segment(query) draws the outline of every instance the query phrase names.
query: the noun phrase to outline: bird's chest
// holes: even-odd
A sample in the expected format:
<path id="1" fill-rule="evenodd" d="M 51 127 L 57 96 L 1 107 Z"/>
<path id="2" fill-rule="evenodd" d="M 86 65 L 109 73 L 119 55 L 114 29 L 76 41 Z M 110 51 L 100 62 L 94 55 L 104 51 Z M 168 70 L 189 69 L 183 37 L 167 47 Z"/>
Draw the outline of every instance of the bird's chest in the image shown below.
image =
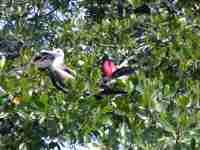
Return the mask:
<path id="1" fill-rule="evenodd" d="M 111 61 L 105 61 L 102 66 L 102 71 L 104 76 L 111 77 L 112 77 L 113 73 L 117 70 L 116 64 L 115 66 Z"/>

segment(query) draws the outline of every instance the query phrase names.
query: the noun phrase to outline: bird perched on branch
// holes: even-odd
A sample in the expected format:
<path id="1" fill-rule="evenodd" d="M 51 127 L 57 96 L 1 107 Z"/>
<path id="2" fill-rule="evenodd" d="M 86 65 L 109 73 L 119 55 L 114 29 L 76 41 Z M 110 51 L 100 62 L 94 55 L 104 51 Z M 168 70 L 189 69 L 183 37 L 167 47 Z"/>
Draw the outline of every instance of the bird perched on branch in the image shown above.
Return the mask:
<path id="1" fill-rule="evenodd" d="M 113 79 L 118 79 L 116 78 L 125 77 L 123 78 L 127 79 L 128 75 L 133 74 L 135 71 L 135 69 L 128 66 L 126 66 L 118 65 L 114 64 L 113 60 L 107 56 L 105 56 L 102 60 L 101 65 L 101 69 L 104 82 L 107 82 Z"/>
<path id="2" fill-rule="evenodd" d="M 39 53 L 40 54 L 33 59 L 33 63 L 37 66 L 38 66 L 38 68 L 47 70 L 50 78 L 54 86 L 65 93 L 69 92 L 66 89 L 64 81 L 68 79 L 75 79 L 75 75 L 76 75 L 75 71 L 74 71 L 68 67 L 64 64 L 64 54 L 63 50 L 58 48 L 59 49 L 54 49 L 51 51 L 47 50 L 43 50 Z"/>
<path id="3" fill-rule="evenodd" d="M 122 95 L 127 94 L 127 92 L 121 89 L 117 89 L 115 86 L 116 79 L 120 79 L 118 78 L 124 79 L 128 79 L 128 75 L 130 75 L 134 73 L 135 71 L 135 69 L 127 66 L 117 65 L 114 63 L 112 59 L 107 56 L 104 56 L 101 62 L 102 81 L 102 83 L 100 83 L 100 88 L 101 88 L 98 94 L 94 95 L 98 98 L 102 98 L 103 95 Z"/>

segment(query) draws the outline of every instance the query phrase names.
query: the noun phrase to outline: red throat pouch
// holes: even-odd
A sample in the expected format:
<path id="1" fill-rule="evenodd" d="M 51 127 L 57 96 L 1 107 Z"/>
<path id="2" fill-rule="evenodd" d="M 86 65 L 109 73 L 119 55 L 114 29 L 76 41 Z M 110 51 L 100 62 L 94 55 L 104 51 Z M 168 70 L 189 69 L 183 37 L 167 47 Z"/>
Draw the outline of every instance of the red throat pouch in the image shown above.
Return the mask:
<path id="1" fill-rule="evenodd" d="M 115 65 L 111 59 L 109 59 L 105 60 L 102 64 L 102 69 L 103 75 L 108 77 L 112 77 L 113 71 L 114 73 L 117 69 L 117 66 Z"/>

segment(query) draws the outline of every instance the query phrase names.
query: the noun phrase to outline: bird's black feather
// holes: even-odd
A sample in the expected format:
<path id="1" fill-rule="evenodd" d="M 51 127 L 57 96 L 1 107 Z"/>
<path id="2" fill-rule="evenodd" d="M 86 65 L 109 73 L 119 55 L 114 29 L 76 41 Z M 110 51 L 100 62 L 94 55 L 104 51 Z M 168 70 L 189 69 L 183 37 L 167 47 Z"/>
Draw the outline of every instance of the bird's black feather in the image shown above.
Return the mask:
<path id="1" fill-rule="evenodd" d="M 123 67 L 118 69 L 113 73 L 112 78 L 117 78 L 124 75 L 129 75 L 134 73 L 135 71 L 135 69 L 130 67 Z"/>

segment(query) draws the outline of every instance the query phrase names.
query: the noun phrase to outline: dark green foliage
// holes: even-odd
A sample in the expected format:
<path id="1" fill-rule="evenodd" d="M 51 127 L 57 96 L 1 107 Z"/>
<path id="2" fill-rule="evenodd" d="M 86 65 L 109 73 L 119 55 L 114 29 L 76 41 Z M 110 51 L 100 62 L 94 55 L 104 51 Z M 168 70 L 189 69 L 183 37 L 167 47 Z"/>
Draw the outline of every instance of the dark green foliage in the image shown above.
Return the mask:
<path id="1" fill-rule="evenodd" d="M 200 52 L 200 28 L 199 5 L 198 1 L 186 1 L 176 0 L 156 1 L 151 0 L 142 1 L 124 0 L 94 1 L 56 0 L 26 1 L 5 1 L 0 2 L 0 77 L 0 149 L 43 149 L 60 148 L 66 142 L 86 144 L 98 139 L 98 144 L 101 149 L 137 149 L 145 150 L 154 149 L 169 150 L 167 149 L 196 150 L 200 148 L 200 115 L 199 111 L 200 107 Z M 56 89 L 48 78 L 46 71 L 38 70 L 31 62 L 34 55 L 42 48 L 61 47 L 65 52 L 65 64 L 77 71 L 76 80 L 66 82 L 66 87 L 70 91 L 66 94 Z M 127 81 L 118 79 L 112 88 L 123 90 L 127 94 L 119 95 L 103 95 L 99 101 L 95 96 L 99 90 L 101 81 L 100 60 L 106 54 L 110 54 L 118 65 L 127 60 L 129 67 L 137 68 Z M 3 55 L 14 57 L 6 57 L 6 61 L 3 60 Z M 47 143 L 44 139 L 49 140 Z"/>

